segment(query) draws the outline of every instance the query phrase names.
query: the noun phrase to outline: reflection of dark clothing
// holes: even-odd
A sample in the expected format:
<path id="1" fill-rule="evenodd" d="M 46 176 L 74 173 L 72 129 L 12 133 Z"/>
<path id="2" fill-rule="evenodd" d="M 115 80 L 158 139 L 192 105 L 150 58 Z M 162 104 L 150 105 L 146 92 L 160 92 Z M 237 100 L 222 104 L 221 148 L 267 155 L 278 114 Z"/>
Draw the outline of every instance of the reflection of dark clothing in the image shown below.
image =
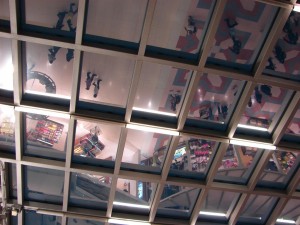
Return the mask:
<path id="1" fill-rule="evenodd" d="M 279 45 L 276 45 L 275 48 L 275 56 L 278 60 L 280 63 L 284 64 L 286 56 L 286 54 L 283 50 Z"/>
<path id="2" fill-rule="evenodd" d="M 59 12 L 57 15 L 59 19 L 58 20 L 56 25 L 55 28 L 61 30 L 64 25 L 63 24 L 64 19 L 66 14 L 68 13 L 66 12 Z"/>
<path id="3" fill-rule="evenodd" d="M 261 88 L 260 88 L 263 93 L 269 96 L 272 96 L 271 89 L 271 87 L 267 85 L 261 85 Z"/>
<path id="4" fill-rule="evenodd" d="M 259 92 L 258 87 L 255 87 L 255 98 L 258 103 L 260 104 L 262 103 L 261 99 L 262 101 L 262 94 Z"/>
<path id="5" fill-rule="evenodd" d="M 98 75 L 94 74 L 91 76 L 91 72 L 88 72 L 87 74 L 87 78 L 85 82 L 86 82 L 86 90 L 89 90 L 91 85 L 94 78 L 95 77 Z"/>
<path id="6" fill-rule="evenodd" d="M 173 95 L 172 93 L 170 96 L 171 98 L 171 102 L 170 100 L 171 104 L 171 109 L 172 111 L 176 111 L 176 105 L 180 103 L 181 99 L 181 96 L 177 94 Z"/>
<path id="7" fill-rule="evenodd" d="M 234 38 L 236 37 L 232 37 L 233 43 L 233 47 L 230 47 L 230 49 L 233 53 L 238 54 L 240 53 L 241 47 L 242 44 L 240 40 L 236 39 Z"/>
<path id="8" fill-rule="evenodd" d="M 266 69 L 275 70 L 276 68 L 274 63 L 273 62 L 271 56 L 268 60 L 269 64 L 270 65 L 266 66 Z"/>
<path id="9" fill-rule="evenodd" d="M 68 51 L 66 55 L 66 59 L 68 62 L 72 60 L 74 57 L 74 50 L 72 49 L 68 49 Z"/>
<path id="10" fill-rule="evenodd" d="M 49 52 L 48 57 L 49 63 L 52 64 L 56 59 L 56 57 L 55 57 L 60 48 L 60 47 L 53 46 L 52 48 L 48 49 Z"/>

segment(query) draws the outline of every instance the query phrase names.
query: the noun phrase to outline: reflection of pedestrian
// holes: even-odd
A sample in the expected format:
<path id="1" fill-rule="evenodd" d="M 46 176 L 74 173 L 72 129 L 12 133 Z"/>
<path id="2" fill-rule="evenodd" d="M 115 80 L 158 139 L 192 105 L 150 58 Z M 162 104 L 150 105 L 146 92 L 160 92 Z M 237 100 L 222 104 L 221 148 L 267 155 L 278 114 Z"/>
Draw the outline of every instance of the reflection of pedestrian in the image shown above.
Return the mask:
<path id="1" fill-rule="evenodd" d="M 48 56 L 49 63 L 52 64 L 56 59 L 56 55 L 60 48 L 61 47 L 58 47 L 54 46 L 49 49 L 47 50 L 49 51 Z"/>
<path id="2" fill-rule="evenodd" d="M 171 94 L 170 92 L 170 97 L 171 109 L 172 111 L 176 111 L 176 107 L 178 103 L 179 104 L 181 100 L 181 95 L 179 95 L 180 91 L 177 91 L 176 93 L 172 90 L 170 90 Z"/>
<path id="3" fill-rule="evenodd" d="M 72 49 L 68 49 L 66 56 L 66 60 L 69 62 L 70 61 L 74 58 L 74 50 Z"/>
<path id="4" fill-rule="evenodd" d="M 286 54 L 281 47 L 282 46 L 276 45 L 275 48 L 275 56 L 278 60 L 280 63 L 284 64 L 286 56 Z"/>
<path id="5" fill-rule="evenodd" d="M 262 103 L 262 95 L 259 91 L 258 86 L 256 86 L 255 89 L 255 97 L 256 101 L 260 104 Z"/>
<path id="6" fill-rule="evenodd" d="M 185 29 L 187 33 L 187 35 L 191 35 L 196 33 L 197 31 L 197 29 L 195 21 L 193 17 L 191 16 L 189 16 L 188 19 L 188 25 L 189 26 L 185 27 Z"/>
<path id="7" fill-rule="evenodd" d="M 94 77 L 98 76 L 96 74 L 92 74 L 92 75 L 91 77 L 91 72 L 88 72 L 87 75 L 86 82 L 85 80 L 86 84 L 86 90 L 89 90 L 94 78 Z"/>
<path id="8" fill-rule="evenodd" d="M 266 65 L 266 69 L 275 70 L 276 69 L 275 65 L 272 60 L 272 57 L 269 57 L 268 60 L 269 64 L 267 67 Z"/>
<path id="9" fill-rule="evenodd" d="M 241 47 L 242 44 L 240 40 L 239 40 L 234 37 L 232 37 L 233 42 L 233 46 L 229 48 L 233 53 L 238 54 L 240 53 Z"/>
<path id="10" fill-rule="evenodd" d="M 94 93 L 93 97 L 96 98 L 99 92 L 100 88 L 100 81 L 101 83 L 102 79 L 98 78 L 96 82 L 93 83 L 94 87 L 95 85 L 94 89 Z"/>

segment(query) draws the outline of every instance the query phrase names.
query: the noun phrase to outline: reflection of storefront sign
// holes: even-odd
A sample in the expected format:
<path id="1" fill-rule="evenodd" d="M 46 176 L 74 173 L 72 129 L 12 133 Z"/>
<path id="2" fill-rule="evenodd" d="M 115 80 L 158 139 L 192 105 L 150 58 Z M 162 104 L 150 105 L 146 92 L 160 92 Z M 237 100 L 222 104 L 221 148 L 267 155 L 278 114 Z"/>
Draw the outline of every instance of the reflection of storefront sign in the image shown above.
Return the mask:
<path id="1" fill-rule="evenodd" d="M 194 154 L 197 156 L 209 156 L 209 150 L 194 150 Z"/>
<path id="2" fill-rule="evenodd" d="M 174 155 L 174 159 L 180 158 L 180 157 L 186 153 L 186 151 L 185 147 L 183 147 L 181 148 L 176 150 Z"/>
<path id="3" fill-rule="evenodd" d="M 143 184 L 140 180 L 138 183 L 138 198 L 142 199 L 143 197 Z"/>

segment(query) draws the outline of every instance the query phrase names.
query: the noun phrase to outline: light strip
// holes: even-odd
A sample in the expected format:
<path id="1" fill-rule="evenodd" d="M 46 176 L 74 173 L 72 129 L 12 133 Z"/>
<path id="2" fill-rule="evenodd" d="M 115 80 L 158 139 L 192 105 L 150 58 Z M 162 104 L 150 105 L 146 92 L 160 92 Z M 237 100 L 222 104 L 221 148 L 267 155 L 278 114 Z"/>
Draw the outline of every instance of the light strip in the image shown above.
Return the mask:
<path id="1" fill-rule="evenodd" d="M 139 130 L 149 132 L 151 132 L 163 134 L 177 136 L 179 136 L 179 132 L 178 131 L 165 129 L 157 128 L 148 126 L 132 124 L 128 124 L 127 123 L 126 128 L 131 129 Z"/>
<path id="2" fill-rule="evenodd" d="M 287 223 L 292 224 L 296 224 L 296 222 L 292 220 L 288 220 L 281 218 L 279 219 L 277 219 L 276 222 L 281 223 Z"/>
<path id="3" fill-rule="evenodd" d="M 35 211 L 37 212 L 35 213 L 47 215 L 58 216 L 62 216 L 65 214 L 61 212 L 60 212 L 45 210 L 41 210 L 39 209 Z"/>
<path id="4" fill-rule="evenodd" d="M 260 148 L 270 150 L 276 150 L 276 146 L 275 146 L 271 144 L 255 142 L 253 142 L 245 140 L 238 140 L 232 139 L 231 141 L 230 139 L 230 144 L 238 145 L 242 146 L 251 147 Z"/>
<path id="5" fill-rule="evenodd" d="M 220 217 L 226 217 L 226 214 L 222 213 L 209 212 L 205 211 L 200 211 L 200 213 L 198 214 L 203 215 L 215 216 Z"/>
<path id="6" fill-rule="evenodd" d="M 118 224 L 125 225 L 152 225 L 148 222 L 136 221 L 129 220 L 115 219 L 114 219 L 108 219 L 108 223 Z"/>
<path id="7" fill-rule="evenodd" d="M 146 112 L 151 113 L 163 115 L 176 117 L 177 115 L 174 113 L 163 112 L 154 110 L 141 108 L 135 107 L 134 107 L 131 109 L 138 111 Z"/>
<path id="8" fill-rule="evenodd" d="M 113 205 L 126 206 L 136 208 L 142 208 L 149 209 L 150 207 L 151 206 L 136 204 L 132 204 L 128 203 L 118 202 L 114 201 L 113 204 Z"/>
<path id="9" fill-rule="evenodd" d="M 295 4 L 293 10 L 293 11 L 300 12 L 300 4 Z"/>
<path id="10" fill-rule="evenodd" d="M 264 131 L 268 131 L 268 129 L 263 127 L 249 126 L 251 125 L 238 124 L 238 127 L 242 128 L 255 130 Z"/>
<path id="11" fill-rule="evenodd" d="M 70 118 L 70 115 L 66 113 L 62 113 L 49 110 L 50 111 L 36 108 L 26 107 L 20 106 L 16 106 L 15 109 L 17 111 L 28 113 L 38 114 L 43 115 L 56 117 L 68 119 Z"/>

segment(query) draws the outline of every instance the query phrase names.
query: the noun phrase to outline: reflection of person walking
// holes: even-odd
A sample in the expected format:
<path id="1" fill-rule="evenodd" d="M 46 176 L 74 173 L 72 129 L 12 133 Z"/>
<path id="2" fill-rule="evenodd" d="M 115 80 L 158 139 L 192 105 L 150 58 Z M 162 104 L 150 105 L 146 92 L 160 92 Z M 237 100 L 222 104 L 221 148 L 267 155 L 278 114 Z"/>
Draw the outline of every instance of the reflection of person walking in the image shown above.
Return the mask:
<path id="1" fill-rule="evenodd" d="M 95 85 L 94 89 L 94 93 L 93 97 L 96 98 L 99 92 L 100 88 L 100 81 L 101 83 L 102 79 L 98 78 L 96 82 L 93 83 L 94 87 Z"/>
<path id="2" fill-rule="evenodd" d="M 98 76 L 96 74 L 92 74 L 92 75 L 91 77 L 91 72 L 88 72 L 87 75 L 86 82 L 85 80 L 86 84 L 86 90 L 89 90 L 93 81 L 94 77 Z"/>

